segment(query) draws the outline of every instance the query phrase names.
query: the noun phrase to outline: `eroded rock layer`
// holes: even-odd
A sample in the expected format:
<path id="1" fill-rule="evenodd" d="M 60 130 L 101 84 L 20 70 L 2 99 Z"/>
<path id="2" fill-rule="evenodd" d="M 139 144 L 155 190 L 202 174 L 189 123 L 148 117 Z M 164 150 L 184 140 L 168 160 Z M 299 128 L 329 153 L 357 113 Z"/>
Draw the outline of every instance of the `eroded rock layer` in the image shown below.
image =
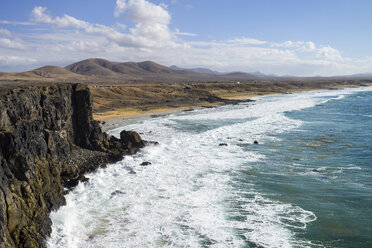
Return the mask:
<path id="1" fill-rule="evenodd" d="M 120 159 L 125 154 L 130 154 L 134 153 L 145 144 L 135 132 L 122 132 L 120 140 L 101 132 L 99 125 L 92 117 L 92 108 L 90 91 L 85 85 L 77 84 L 40 84 L 38 85 L 9 85 L 0 87 L 0 247 L 45 247 L 44 241 L 51 231 L 51 222 L 48 216 L 50 211 L 56 209 L 65 203 L 64 195 L 66 187 L 73 187 L 83 177 L 84 173 L 91 171 L 104 164 Z"/>

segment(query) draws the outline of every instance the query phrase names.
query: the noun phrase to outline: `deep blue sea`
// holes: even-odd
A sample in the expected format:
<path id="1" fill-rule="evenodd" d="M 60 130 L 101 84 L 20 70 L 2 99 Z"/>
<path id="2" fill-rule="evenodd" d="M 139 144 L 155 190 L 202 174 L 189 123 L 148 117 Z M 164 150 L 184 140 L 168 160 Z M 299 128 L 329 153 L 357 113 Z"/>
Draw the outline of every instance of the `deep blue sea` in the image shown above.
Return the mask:
<path id="1" fill-rule="evenodd" d="M 74 191 L 67 195 L 67 205 L 51 215 L 53 222 L 53 233 L 48 242 L 50 247 L 229 247 L 345 247 L 367 248 L 372 247 L 372 87 L 354 89 L 326 90 L 256 98 L 254 103 L 224 106 L 211 109 L 203 109 L 139 120 L 135 123 L 114 129 L 110 133 L 117 136 L 122 129 L 139 131 L 144 139 L 158 141 L 161 145 L 148 147 L 134 157 L 128 156 L 121 161 L 89 175 L 89 183 L 80 183 Z M 143 161 L 152 162 L 149 166 L 140 166 Z M 222 142 L 228 146 L 219 146 Z M 259 144 L 253 144 L 256 139 Z"/>

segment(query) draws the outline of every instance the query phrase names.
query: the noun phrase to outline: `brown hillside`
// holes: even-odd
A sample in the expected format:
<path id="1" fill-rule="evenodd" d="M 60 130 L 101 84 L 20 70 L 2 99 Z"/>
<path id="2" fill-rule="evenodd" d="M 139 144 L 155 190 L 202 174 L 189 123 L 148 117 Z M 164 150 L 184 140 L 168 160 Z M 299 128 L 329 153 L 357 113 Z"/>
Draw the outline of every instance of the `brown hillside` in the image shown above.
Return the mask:
<path id="1" fill-rule="evenodd" d="M 85 60 L 69 65 L 64 68 L 56 66 L 45 66 L 31 71 L 19 73 L 0 73 L 0 80 L 45 81 L 57 81 L 102 82 L 113 82 L 117 83 L 130 82 L 179 82 L 202 81 L 224 81 L 249 80 L 257 78 L 247 73 L 224 74 L 220 75 L 198 72 L 190 70 L 174 69 L 150 61 L 138 62 L 126 62 L 122 63 L 109 61 L 104 59 L 94 58 Z"/>
<path id="2" fill-rule="evenodd" d="M 132 62 L 124 62 L 126 63 L 113 62 L 102 59 L 87 59 L 65 67 L 69 71 L 82 75 L 94 77 L 92 81 L 116 81 L 120 82 L 129 81 L 177 81 L 200 80 L 215 80 L 215 76 L 213 75 L 186 70 L 175 70 L 165 66 L 150 61 L 138 62 L 140 63 Z"/>
<path id="3" fill-rule="evenodd" d="M 68 80 L 66 81 L 73 80 L 79 80 L 79 81 L 87 79 L 87 78 L 81 75 L 72 72 L 64 68 L 57 66 L 45 66 L 28 72 L 34 74 L 37 76 L 53 80 Z"/>
<path id="4" fill-rule="evenodd" d="M 65 68 L 69 71 L 79 74 L 83 75 L 94 76 L 113 77 L 117 76 L 115 72 L 111 70 L 112 67 L 114 63 L 103 59 L 88 59 L 73 64 L 66 67 Z"/>
<path id="5" fill-rule="evenodd" d="M 16 80 L 29 81 L 36 81 L 34 80 L 43 81 L 48 81 L 43 78 L 31 72 L 9 72 L 7 73 L 0 73 L 0 80 L 8 80 L 12 81 Z"/>
<path id="6" fill-rule="evenodd" d="M 112 62 L 104 59 L 94 58 L 85 60 L 69 65 L 64 68 L 56 66 L 46 66 L 27 72 L 20 72 L 0 73 L 0 80 L 8 80 L 12 81 L 16 80 L 27 81 L 64 81 L 75 82 L 102 83 L 149 82 L 177 82 L 181 83 L 198 82 L 215 82 L 260 81 L 270 80 L 273 81 L 309 81 L 307 82 L 319 81 L 357 79 L 370 79 L 372 76 L 360 76 L 316 77 L 294 77 L 258 76 L 242 72 L 235 72 L 223 74 L 218 74 L 208 73 L 174 67 L 172 68 L 155 63 L 151 61 L 138 62 Z"/>

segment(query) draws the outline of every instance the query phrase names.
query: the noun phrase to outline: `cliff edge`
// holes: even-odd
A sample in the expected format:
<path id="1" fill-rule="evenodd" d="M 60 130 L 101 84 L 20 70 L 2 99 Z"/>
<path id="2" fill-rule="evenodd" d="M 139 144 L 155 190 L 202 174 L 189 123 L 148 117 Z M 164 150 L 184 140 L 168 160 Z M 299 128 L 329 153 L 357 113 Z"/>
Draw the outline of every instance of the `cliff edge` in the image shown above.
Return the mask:
<path id="1" fill-rule="evenodd" d="M 51 234 L 51 221 L 48 214 L 65 203 L 65 189 L 75 186 L 79 180 L 84 179 L 83 175 L 107 163 L 119 160 L 126 154 L 132 154 L 144 146 L 146 142 L 141 140 L 137 133 L 123 131 L 120 138 L 110 137 L 101 131 L 98 123 L 92 117 L 92 103 L 90 91 L 84 84 L 26 84 L 20 85 L 0 84 L 0 247 L 45 247 L 45 239 Z"/>

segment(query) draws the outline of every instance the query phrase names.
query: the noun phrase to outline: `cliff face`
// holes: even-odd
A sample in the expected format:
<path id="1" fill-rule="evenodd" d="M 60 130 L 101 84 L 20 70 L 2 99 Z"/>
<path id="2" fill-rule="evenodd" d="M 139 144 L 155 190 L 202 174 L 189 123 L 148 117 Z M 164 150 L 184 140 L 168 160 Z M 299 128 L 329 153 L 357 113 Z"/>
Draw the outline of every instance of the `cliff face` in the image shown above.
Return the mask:
<path id="1" fill-rule="evenodd" d="M 97 122 L 92 119 L 92 109 L 90 92 L 86 86 L 78 84 L 42 84 L 31 86 L 0 86 L 0 247 L 45 247 L 44 241 L 51 231 L 51 222 L 48 216 L 49 212 L 64 204 L 65 200 L 63 196 L 65 192 L 64 187 L 75 186 L 85 172 L 91 171 L 103 164 L 120 159 L 122 155 L 133 153 L 145 145 L 145 141 L 135 139 L 136 134 L 129 132 L 122 132 L 121 139 L 109 137 L 101 131 Z"/>

